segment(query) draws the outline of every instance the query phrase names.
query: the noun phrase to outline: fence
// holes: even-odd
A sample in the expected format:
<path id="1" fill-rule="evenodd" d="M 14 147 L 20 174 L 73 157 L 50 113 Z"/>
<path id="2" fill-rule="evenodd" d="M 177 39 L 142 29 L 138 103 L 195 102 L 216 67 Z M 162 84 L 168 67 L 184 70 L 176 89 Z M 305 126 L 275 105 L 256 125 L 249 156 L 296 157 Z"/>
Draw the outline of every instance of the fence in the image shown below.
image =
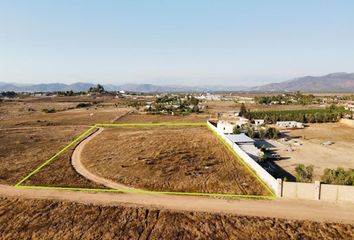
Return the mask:
<path id="1" fill-rule="evenodd" d="M 234 143 L 229 139 L 227 137 L 223 132 L 218 131 L 218 129 L 212 124 L 208 121 L 207 122 L 208 126 L 220 136 L 233 150 L 236 153 L 264 182 L 268 186 L 275 192 L 277 196 L 280 196 L 281 192 L 281 180 L 276 179 L 271 175 L 263 168 L 253 159 L 236 144 Z"/>
<path id="2" fill-rule="evenodd" d="M 348 186 L 325 184 L 321 184 L 318 180 L 314 183 L 310 183 L 288 182 L 283 182 L 282 187 L 282 192 L 281 196 L 285 198 L 300 199 L 316 200 L 335 201 L 349 201 L 354 202 L 354 186 Z"/>

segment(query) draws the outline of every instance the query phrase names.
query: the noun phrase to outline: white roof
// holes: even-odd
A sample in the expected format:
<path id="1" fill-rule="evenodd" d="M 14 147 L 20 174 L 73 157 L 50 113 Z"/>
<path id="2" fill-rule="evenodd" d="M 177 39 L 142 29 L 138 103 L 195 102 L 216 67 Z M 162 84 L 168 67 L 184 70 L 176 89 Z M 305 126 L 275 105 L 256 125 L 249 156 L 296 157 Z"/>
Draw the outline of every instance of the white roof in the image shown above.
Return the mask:
<path id="1" fill-rule="evenodd" d="M 232 134 L 226 135 L 228 139 L 235 143 L 253 143 L 254 141 L 253 139 L 247 136 L 243 133 L 239 134 Z"/>

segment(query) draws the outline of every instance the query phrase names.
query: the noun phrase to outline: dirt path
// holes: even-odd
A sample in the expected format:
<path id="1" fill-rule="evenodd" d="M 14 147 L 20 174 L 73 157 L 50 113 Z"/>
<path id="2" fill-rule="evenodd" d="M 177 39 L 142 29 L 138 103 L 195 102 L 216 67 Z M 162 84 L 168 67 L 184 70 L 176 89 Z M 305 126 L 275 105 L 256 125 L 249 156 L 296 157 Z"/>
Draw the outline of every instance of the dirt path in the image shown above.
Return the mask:
<path id="1" fill-rule="evenodd" d="M 11 186 L 4 185 L 0 185 L 0 196 L 33 199 L 43 199 L 80 202 L 80 203 L 100 205 L 124 205 L 134 207 L 140 206 L 152 208 L 167 209 L 183 211 L 212 212 L 210 213 L 227 213 L 239 215 L 282 218 L 288 219 L 309 220 L 320 222 L 338 222 L 354 224 L 354 204 L 350 203 L 333 203 L 318 201 L 311 201 L 285 200 L 281 199 L 271 200 L 235 199 L 224 199 L 205 197 L 163 195 L 159 194 L 154 195 L 138 193 L 97 193 L 78 191 L 56 190 L 28 189 L 22 189 Z"/>
<path id="2" fill-rule="evenodd" d="M 82 164 L 81 157 L 82 152 L 88 142 L 103 131 L 105 129 L 100 127 L 97 131 L 92 134 L 79 143 L 73 152 L 71 160 L 74 168 L 78 173 L 87 179 L 98 184 L 100 184 L 109 188 L 116 189 L 134 189 L 132 188 L 122 184 L 117 183 L 112 181 L 98 176 L 92 173 Z"/>

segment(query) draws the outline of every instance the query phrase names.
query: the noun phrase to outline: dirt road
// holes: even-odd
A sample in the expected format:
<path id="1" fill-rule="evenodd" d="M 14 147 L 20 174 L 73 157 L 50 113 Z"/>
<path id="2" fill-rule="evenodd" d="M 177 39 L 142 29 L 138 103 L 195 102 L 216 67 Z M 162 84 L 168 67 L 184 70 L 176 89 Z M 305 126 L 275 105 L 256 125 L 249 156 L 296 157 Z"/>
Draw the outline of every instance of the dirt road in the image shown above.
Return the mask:
<path id="1" fill-rule="evenodd" d="M 117 205 L 126 204 L 136 206 L 145 206 L 177 210 L 196 211 L 218 213 L 229 213 L 241 215 L 284 218 L 289 219 L 336 222 L 354 223 L 354 204 L 350 203 L 334 203 L 315 201 L 286 200 L 282 199 L 270 200 L 236 199 L 224 199 L 208 197 L 180 196 L 156 194 L 130 193 L 92 193 L 86 192 L 57 190 L 19 189 L 12 187 L 0 185 L 0 194 L 9 196 L 30 198 L 49 199 L 57 199 L 67 201 L 73 201 L 86 203 L 110 205 Z M 96 132 L 81 142 L 76 148 L 72 157 L 72 163 L 75 169 L 83 176 L 92 181 L 114 189 L 129 189 L 129 187 L 97 176 L 88 171 L 81 163 L 81 153 L 87 143 L 104 130 L 100 128 Z"/>
<path id="2" fill-rule="evenodd" d="M 81 154 L 87 143 L 96 136 L 102 132 L 105 129 L 100 127 L 98 130 L 82 141 L 77 146 L 73 152 L 72 157 L 72 164 L 74 168 L 79 174 L 83 176 L 89 180 L 107 187 L 109 188 L 116 189 L 134 189 L 125 185 L 114 182 L 96 175 L 87 170 L 87 169 L 82 163 L 81 158 Z"/>
<path id="3" fill-rule="evenodd" d="M 277 199 L 273 200 L 233 199 L 223 199 L 207 197 L 180 196 L 156 194 L 156 195 L 136 193 L 96 193 L 77 191 L 55 190 L 29 189 L 22 189 L 11 186 L 4 185 L 0 185 L 0 196 L 33 199 L 43 199 L 78 202 L 87 204 L 104 205 L 115 206 L 113 205 L 142 206 L 152 208 L 218 213 L 228 213 L 240 215 L 268 217 L 329 222 L 354 223 L 354 204 L 348 203 L 332 203 L 316 201 L 298 201 Z"/>

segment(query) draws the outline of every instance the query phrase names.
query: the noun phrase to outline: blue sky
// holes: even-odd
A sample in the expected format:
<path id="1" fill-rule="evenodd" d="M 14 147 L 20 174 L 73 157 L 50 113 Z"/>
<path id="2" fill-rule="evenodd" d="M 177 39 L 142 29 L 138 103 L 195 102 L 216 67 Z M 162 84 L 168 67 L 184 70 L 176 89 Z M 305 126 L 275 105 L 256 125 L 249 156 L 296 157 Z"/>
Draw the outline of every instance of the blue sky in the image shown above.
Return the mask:
<path id="1" fill-rule="evenodd" d="M 332 72 L 354 72 L 354 1 L 298 0 L 263 1 L 259 0 L 230 1 L 224 0 L 159 0 L 94 1 L 86 0 L 67 1 L 63 0 L 22 0 L 0 0 L 0 82 L 18 82 L 23 83 L 46 82 L 59 82 L 70 83 L 79 81 L 122 84 L 127 83 L 178 84 L 191 85 L 255 85 L 286 80 L 303 75 L 320 75 Z"/>

